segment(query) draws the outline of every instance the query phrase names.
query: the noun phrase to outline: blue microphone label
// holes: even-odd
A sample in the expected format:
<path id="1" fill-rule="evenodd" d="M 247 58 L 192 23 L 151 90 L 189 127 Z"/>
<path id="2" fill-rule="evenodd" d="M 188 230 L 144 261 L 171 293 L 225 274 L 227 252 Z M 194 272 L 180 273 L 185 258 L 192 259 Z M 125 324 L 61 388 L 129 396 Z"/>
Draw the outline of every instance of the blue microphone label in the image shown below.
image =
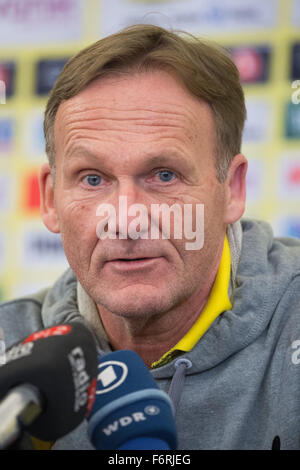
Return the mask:
<path id="1" fill-rule="evenodd" d="M 148 405 L 144 410 L 145 414 L 150 416 L 154 416 L 160 413 L 160 411 L 159 407 L 158 407 L 154 405 Z"/>
<path id="2" fill-rule="evenodd" d="M 96 394 L 101 394 L 109 392 L 114 389 L 120 386 L 125 380 L 128 374 L 128 369 L 126 364 L 122 362 L 113 360 L 104 362 L 98 366 L 98 371 L 99 371 L 97 379 L 98 383 Z"/>

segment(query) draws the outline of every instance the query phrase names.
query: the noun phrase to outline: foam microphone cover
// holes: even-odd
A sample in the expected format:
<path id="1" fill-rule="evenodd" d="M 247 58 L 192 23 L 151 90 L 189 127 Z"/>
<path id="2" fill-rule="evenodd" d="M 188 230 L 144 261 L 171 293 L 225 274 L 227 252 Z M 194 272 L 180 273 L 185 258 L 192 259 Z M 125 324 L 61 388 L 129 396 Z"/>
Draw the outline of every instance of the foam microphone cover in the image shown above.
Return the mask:
<path id="1" fill-rule="evenodd" d="M 130 350 L 121 350 L 106 355 L 99 359 L 96 398 L 88 419 L 88 435 L 95 448 L 101 450 L 119 449 L 123 450 L 130 449 L 140 450 L 151 449 L 177 449 L 177 437 L 173 413 L 173 405 L 168 395 L 159 389 L 155 381 L 142 360 L 136 353 Z"/>
<path id="2" fill-rule="evenodd" d="M 23 384 L 30 384 L 35 386 L 39 391 L 42 397 L 42 412 L 31 425 L 27 428 L 31 435 L 42 440 L 53 441 L 65 435 L 79 425 L 89 411 L 94 401 L 98 362 L 96 346 L 92 334 L 87 327 L 77 321 L 70 324 L 64 324 L 56 326 L 34 333 L 21 342 L 16 344 L 6 352 L 6 364 L 0 367 L 0 399 L 4 398 L 11 388 Z"/>

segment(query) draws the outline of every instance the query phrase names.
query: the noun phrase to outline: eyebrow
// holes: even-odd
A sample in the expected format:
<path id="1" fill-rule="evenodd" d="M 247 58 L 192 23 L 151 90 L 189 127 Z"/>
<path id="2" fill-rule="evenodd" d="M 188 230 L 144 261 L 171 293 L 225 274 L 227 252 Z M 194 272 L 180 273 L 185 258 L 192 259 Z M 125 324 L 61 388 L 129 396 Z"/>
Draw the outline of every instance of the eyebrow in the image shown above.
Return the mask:
<path id="1" fill-rule="evenodd" d="M 171 153 L 169 154 L 165 154 L 149 156 L 149 158 L 144 162 L 146 167 L 152 167 L 156 165 L 163 166 L 171 166 L 178 165 L 178 166 L 191 172 L 195 172 L 196 170 L 195 166 L 194 165 L 191 161 L 188 161 L 186 157 L 181 156 L 175 153 Z"/>
<path id="2" fill-rule="evenodd" d="M 156 165 L 161 166 L 167 166 L 169 165 L 174 166 L 175 164 L 184 169 L 190 172 L 196 172 L 196 168 L 194 164 L 184 156 L 183 156 L 176 152 L 169 151 L 169 154 L 160 154 L 150 155 L 140 164 L 147 170 Z M 75 159 L 79 159 L 81 157 L 87 158 L 96 161 L 97 163 L 108 160 L 108 156 L 103 153 L 96 154 L 83 147 L 78 147 L 72 150 L 67 156 L 64 166 Z"/>
<path id="3" fill-rule="evenodd" d="M 71 160 L 82 157 L 86 157 L 91 158 L 97 160 L 99 160 L 99 157 L 102 158 L 106 157 L 105 156 L 100 154 L 98 155 L 95 154 L 87 149 L 83 147 L 75 147 L 77 148 L 73 149 L 65 154 L 65 158 L 66 162 L 69 162 Z"/>

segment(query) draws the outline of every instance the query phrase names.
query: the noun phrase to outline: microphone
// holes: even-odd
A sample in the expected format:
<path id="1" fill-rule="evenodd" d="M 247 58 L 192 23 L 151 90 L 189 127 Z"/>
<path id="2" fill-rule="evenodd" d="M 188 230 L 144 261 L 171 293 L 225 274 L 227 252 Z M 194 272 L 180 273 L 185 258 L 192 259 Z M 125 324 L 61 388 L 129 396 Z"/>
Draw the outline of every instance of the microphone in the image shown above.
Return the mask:
<path id="1" fill-rule="evenodd" d="M 98 450 L 177 450 L 177 438 L 174 419 L 173 405 L 168 395 L 160 390 L 141 358 L 134 352 L 130 350 L 123 350 L 107 354 L 99 360 L 96 396 L 94 404 L 88 418 L 88 435 L 93 446 Z"/>
<path id="2" fill-rule="evenodd" d="M 70 324 L 63 324 L 36 332 L 10 348 L 5 355 L 6 363 L 0 367 L 0 433 L 0 448 L 5 448 L 21 433 L 21 428 L 25 427 L 32 436 L 45 441 L 53 441 L 67 434 L 80 424 L 92 407 L 95 397 L 98 358 L 95 342 L 92 334 L 87 327 L 77 321 Z"/>

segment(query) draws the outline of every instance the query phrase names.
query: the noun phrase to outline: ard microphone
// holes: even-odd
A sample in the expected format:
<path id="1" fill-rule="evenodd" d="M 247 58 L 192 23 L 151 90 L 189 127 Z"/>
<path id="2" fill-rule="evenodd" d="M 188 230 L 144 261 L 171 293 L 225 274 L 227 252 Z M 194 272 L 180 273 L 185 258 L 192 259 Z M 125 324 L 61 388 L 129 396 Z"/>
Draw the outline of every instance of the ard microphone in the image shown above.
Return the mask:
<path id="1" fill-rule="evenodd" d="M 142 360 L 134 351 L 122 350 L 105 355 L 98 363 L 98 378 L 95 402 L 88 417 L 88 434 L 91 442 L 97 450 L 160 450 L 175 450 L 177 446 L 177 438 L 174 420 L 172 403 L 168 395 L 159 389 L 155 381 Z"/>
<path id="2" fill-rule="evenodd" d="M 34 333 L 21 342 L 15 345 L 6 352 L 6 363 L 0 367 L 0 419 L 0 443 L 4 449 L 4 443 L 9 431 L 4 427 L 13 421 L 12 413 L 19 414 L 14 420 L 21 420 L 22 424 L 32 436 L 46 441 L 53 441 L 63 436 L 78 426 L 92 407 L 95 396 L 97 369 L 97 351 L 92 333 L 82 324 L 76 321 L 70 324 L 64 324 L 56 326 Z"/>

